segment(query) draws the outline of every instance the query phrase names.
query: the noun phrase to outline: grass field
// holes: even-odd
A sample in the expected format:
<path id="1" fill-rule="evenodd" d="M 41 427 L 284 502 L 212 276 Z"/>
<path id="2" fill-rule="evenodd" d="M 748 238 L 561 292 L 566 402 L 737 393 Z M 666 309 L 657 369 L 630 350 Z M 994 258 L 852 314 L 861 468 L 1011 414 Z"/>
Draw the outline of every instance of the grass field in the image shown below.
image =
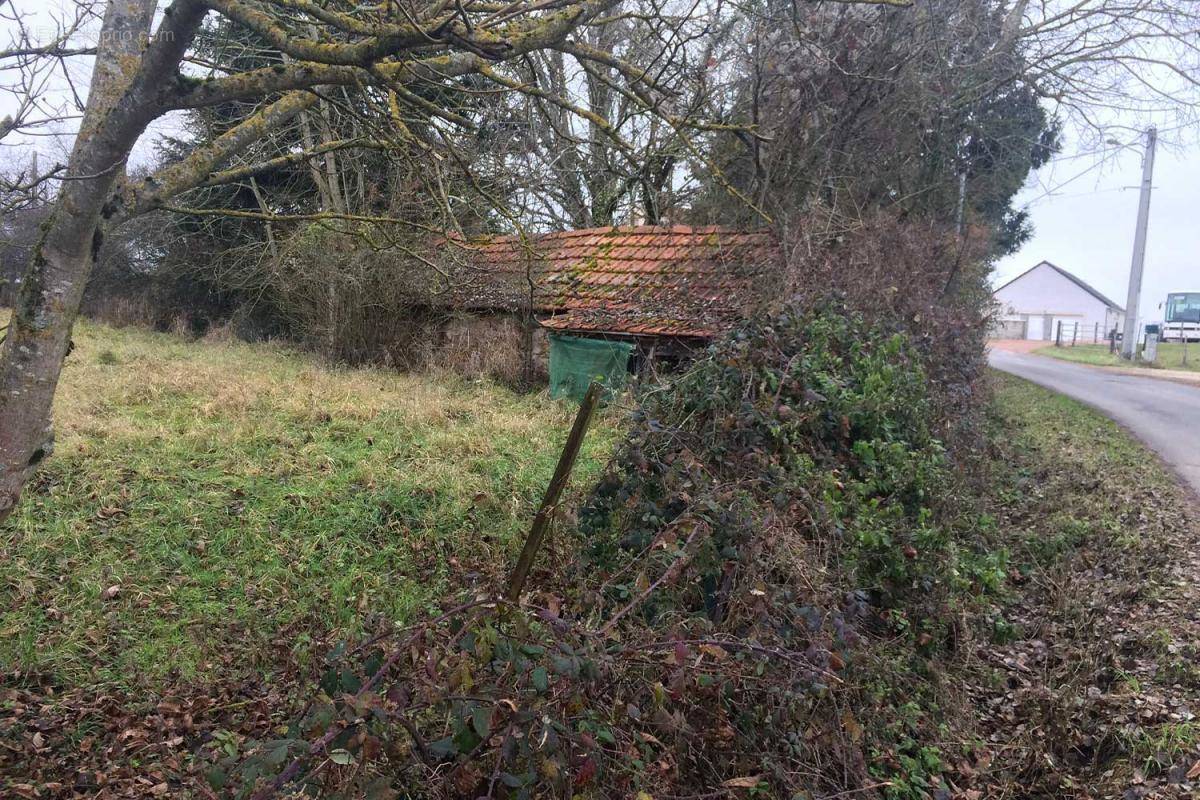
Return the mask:
<path id="1" fill-rule="evenodd" d="M 1200 344 L 1194 343 L 1187 345 L 1188 362 L 1183 364 L 1184 345 L 1176 343 L 1164 343 L 1158 345 L 1158 359 L 1153 366 L 1140 361 L 1126 361 L 1118 355 L 1110 354 L 1108 345 L 1083 345 L 1059 348 L 1052 345 L 1035 351 L 1039 354 L 1074 362 L 1102 366 L 1118 366 L 1200 371 Z"/>
<path id="2" fill-rule="evenodd" d="M 460 586 L 471 574 L 498 575 L 510 562 L 555 464 L 574 410 L 538 394 L 524 397 L 491 384 L 367 369 L 335 369 L 279 347 L 185 340 L 135 329 L 114 329 L 81 322 L 63 376 L 56 413 L 57 449 L 11 519 L 0 530 L 0 671 L 34 674 L 65 683 L 134 687 L 220 675 L 225 680 L 268 670 L 285 661 L 304 663 L 311 643 L 354 633 L 374 616 L 399 620 L 436 598 L 452 576 Z M 602 418 L 593 429 L 577 469 L 576 487 L 596 476 L 616 436 L 615 428 Z"/>

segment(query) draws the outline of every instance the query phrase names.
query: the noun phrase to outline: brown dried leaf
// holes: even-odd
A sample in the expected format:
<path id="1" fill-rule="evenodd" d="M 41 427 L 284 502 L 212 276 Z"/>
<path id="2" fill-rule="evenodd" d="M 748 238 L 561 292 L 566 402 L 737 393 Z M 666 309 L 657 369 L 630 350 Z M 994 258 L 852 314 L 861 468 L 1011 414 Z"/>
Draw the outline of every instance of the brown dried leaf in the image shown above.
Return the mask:
<path id="1" fill-rule="evenodd" d="M 717 645 L 709 644 L 701 644 L 698 649 L 706 655 L 710 656 L 719 662 L 724 661 L 729 657 L 729 653 L 723 648 Z"/>

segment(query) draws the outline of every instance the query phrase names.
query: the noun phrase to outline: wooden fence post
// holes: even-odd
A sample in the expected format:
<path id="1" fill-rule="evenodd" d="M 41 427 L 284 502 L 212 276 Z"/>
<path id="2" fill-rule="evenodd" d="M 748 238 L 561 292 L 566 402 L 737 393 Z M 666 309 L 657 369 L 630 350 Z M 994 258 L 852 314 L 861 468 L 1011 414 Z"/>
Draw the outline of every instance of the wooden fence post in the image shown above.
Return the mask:
<path id="1" fill-rule="evenodd" d="M 586 392 L 551 480 L 530 529 L 517 563 L 510 576 L 506 596 L 511 603 L 517 603 L 525 583 L 557 507 L 560 496 L 567 483 L 587 431 L 599 402 L 603 387 L 594 381 Z"/>
<path id="2" fill-rule="evenodd" d="M 1074 347 L 1076 346 L 1078 333 L 1078 327 L 1079 323 L 1075 322 L 1073 326 L 1072 333 L 1072 342 L 1071 346 Z"/>
<path id="3" fill-rule="evenodd" d="M 1062 319 L 1057 321 L 1056 329 L 1055 346 L 1058 347 L 1062 347 Z"/>

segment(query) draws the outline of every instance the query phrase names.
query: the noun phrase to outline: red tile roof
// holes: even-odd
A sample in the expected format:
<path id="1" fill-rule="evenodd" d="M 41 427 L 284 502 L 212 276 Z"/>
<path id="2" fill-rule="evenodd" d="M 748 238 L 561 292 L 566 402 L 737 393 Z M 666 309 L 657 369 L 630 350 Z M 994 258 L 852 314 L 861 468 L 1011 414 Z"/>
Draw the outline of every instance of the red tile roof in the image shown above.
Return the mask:
<path id="1" fill-rule="evenodd" d="M 533 306 L 545 326 L 551 329 L 626 334 L 710 337 L 730 327 L 756 300 L 756 280 L 764 274 L 774 255 L 773 240 L 768 232 L 746 232 L 717 227 L 642 226 L 599 228 L 537 235 L 524 240 L 512 235 L 468 243 L 468 261 L 487 279 L 479 282 L 495 289 L 497 278 L 506 290 L 476 292 L 461 302 L 475 308 L 503 305 L 497 297 L 532 291 Z"/>

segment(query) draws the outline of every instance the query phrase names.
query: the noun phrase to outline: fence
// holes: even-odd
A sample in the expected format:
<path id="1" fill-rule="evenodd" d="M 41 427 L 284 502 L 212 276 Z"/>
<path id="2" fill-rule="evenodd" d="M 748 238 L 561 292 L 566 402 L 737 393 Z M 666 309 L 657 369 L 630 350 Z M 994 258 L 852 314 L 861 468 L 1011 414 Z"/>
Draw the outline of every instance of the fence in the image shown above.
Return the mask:
<path id="1" fill-rule="evenodd" d="M 1079 345 L 1106 344 L 1112 344 L 1114 332 L 1105 330 L 1098 322 L 1089 325 L 1078 321 L 1057 320 L 1054 334 L 1054 342 L 1057 347 L 1073 347 Z"/>

